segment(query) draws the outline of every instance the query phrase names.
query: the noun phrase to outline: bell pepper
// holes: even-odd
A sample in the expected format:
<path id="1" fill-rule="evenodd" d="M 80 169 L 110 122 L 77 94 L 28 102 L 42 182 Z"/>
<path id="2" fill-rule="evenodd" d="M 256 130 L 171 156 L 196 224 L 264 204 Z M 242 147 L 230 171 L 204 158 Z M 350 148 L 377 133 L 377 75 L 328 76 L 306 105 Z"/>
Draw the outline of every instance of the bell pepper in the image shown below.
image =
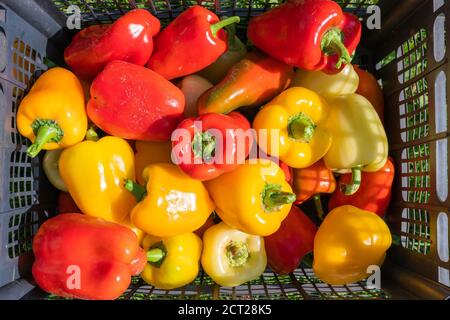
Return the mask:
<path id="1" fill-rule="evenodd" d="M 394 177 L 395 168 L 394 170 L 393 160 L 389 158 L 384 167 L 376 172 L 362 172 L 362 179 L 360 189 L 355 194 L 347 196 L 338 188 L 335 193 L 332 194 L 328 204 L 329 210 L 345 205 L 352 205 L 361 209 L 373 212 L 382 217 L 384 216 L 389 205 Z M 345 174 L 340 177 L 339 182 L 342 184 L 348 184 L 351 180 L 351 174 Z"/>
<path id="2" fill-rule="evenodd" d="M 375 265 L 381 266 L 385 259 L 386 253 L 392 242 L 391 234 L 387 225 L 380 217 L 371 212 L 362 210 L 352 206 L 347 205 L 336 208 L 328 213 L 318 230 L 314 242 L 314 255 L 313 270 L 316 276 L 326 283 L 333 285 L 341 285 L 348 284 L 362 280 L 368 277 L 368 266 Z"/>
<path id="3" fill-rule="evenodd" d="M 231 17 L 221 21 L 212 11 L 197 5 L 195 5 L 187 9 L 171 22 L 155 39 L 155 49 L 147 65 L 151 69 L 158 73 L 169 80 L 181 77 L 198 72 L 216 61 L 227 49 L 227 35 L 223 28 L 228 25 L 239 22 L 240 18 L 237 16 Z"/>
<path id="4" fill-rule="evenodd" d="M 348 63 L 339 73 L 333 74 L 328 74 L 322 71 L 309 71 L 301 69 L 298 69 L 292 84 L 293 87 L 303 87 L 311 90 L 317 93 L 327 99 L 332 99 L 337 96 L 342 95 L 355 93 L 359 84 L 359 77 L 352 65 Z"/>
<path id="5" fill-rule="evenodd" d="M 369 101 L 361 95 L 355 94 L 350 94 L 337 97 L 331 103 L 332 107 L 329 113 L 329 122 L 328 127 L 333 137 L 333 144 L 324 158 L 325 165 L 334 171 L 341 173 L 347 173 L 352 172 L 352 178 L 350 183 L 340 186 L 345 195 L 350 195 L 356 193 L 361 183 L 361 171 L 370 172 L 375 172 L 381 169 L 385 165 L 388 155 L 388 142 L 384 128 L 377 113 Z"/>
<path id="6" fill-rule="evenodd" d="M 185 96 L 186 102 L 185 110 L 184 114 L 186 118 L 194 117 L 198 115 L 197 102 L 200 96 L 209 89 L 213 86 L 209 81 L 202 77 L 198 75 L 190 75 L 183 78 L 178 85 L 181 90 Z"/>
<path id="7" fill-rule="evenodd" d="M 201 263 L 204 270 L 218 285 L 225 287 L 231 287 L 238 286 L 246 282 L 259 278 L 266 268 L 267 260 L 264 244 L 264 238 L 259 236 L 247 234 L 233 228 L 222 222 L 206 230 L 203 239 L 203 252 L 201 258 Z"/>
<path id="8" fill-rule="evenodd" d="M 91 98 L 87 107 L 88 116 L 99 128 L 111 135 L 131 140 L 154 141 L 169 141 L 172 132 L 183 118 L 185 103 L 185 97 L 179 88 L 156 73 L 146 68 L 121 61 L 112 61 L 104 69 L 94 80 L 91 89 Z"/>
<path id="9" fill-rule="evenodd" d="M 27 96 L 25 96 L 20 105 L 17 114 L 17 128 L 20 133 L 34 143 L 29 147 L 27 152 L 30 157 L 36 157 L 41 150 L 52 150 L 69 147 L 83 140 L 86 133 L 88 121 L 85 109 L 85 103 L 83 90 L 79 80 L 72 72 L 62 68 L 57 67 L 51 69 L 40 76 L 31 89 Z"/>
<path id="10" fill-rule="evenodd" d="M 293 188 L 297 198 L 297 203 L 300 204 L 321 193 L 325 193 L 332 194 L 336 189 L 336 180 L 331 170 L 325 166 L 323 160 L 320 160 L 308 168 L 300 169 L 294 169 L 293 172 L 294 177 L 293 180 Z"/>
<path id="11" fill-rule="evenodd" d="M 63 149 L 59 149 L 57 150 L 52 150 L 46 151 L 42 164 L 45 174 L 49 181 L 53 186 L 59 190 L 65 192 L 69 192 L 59 172 L 59 160 Z"/>
<path id="12" fill-rule="evenodd" d="M 214 204 L 211 200 L 206 189 L 200 181 L 191 178 L 175 165 L 160 163 L 149 165 L 144 171 L 143 175 L 146 182 L 146 189 L 130 180 L 126 182 L 125 186 L 128 191 L 134 195 L 139 202 L 131 212 L 131 219 L 134 225 L 148 234 L 164 238 L 195 231 L 203 225 L 215 208 Z"/>
<path id="13" fill-rule="evenodd" d="M 199 272 L 199 265 L 202 249 L 202 241 L 198 236 L 193 233 L 187 233 L 167 238 L 159 238 L 148 234 L 143 241 L 143 247 L 147 254 L 147 263 L 141 275 L 142 279 L 147 283 L 156 287 L 156 288 L 168 290 L 182 287 L 191 283 L 197 276 Z"/>
<path id="14" fill-rule="evenodd" d="M 256 116 L 253 123 L 253 127 L 257 132 L 258 146 L 272 156 L 278 157 L 282 161 L 291 167 L 296 168 L 305 168 L 310 166 L 319 160 L 327 153 L 331 146 L 332 140 L 332 136 L 327 127 L 328 115 L 330 111 L 327 103 L 324 99 L 314 92 L 305 88 L 295 87 L 286 90 L 262 108 Z M 265 131 L 267 135 L 262 135 Z"/>
<path id="15" fill-rule="evenodd" d="M 254 107 L 259 106 L 268 101 L 283 91 L 290 83 L 294 74 L 293 68 L 285 64 L 260 53 L 252 52 L 231 68 L 224 79 L 215 86 L 204 93 L 198 100 L 198 108 L 199 114 L 212 113 L 228 113 L 241 107 Z"/>
<path id="16" fill-rule="evenodd" d="M 123 181 L 127 179 L 135 179 L 134 154 L 128 143 L 124 140 L 120 138 L 107 136 L 101 139 L 97 142 L 89 141 L 85 141 L 63 151 L 59 162 L 61 175 L 71 195 L 82 212 L 88 215 L 97 217 L 114 222 L 122 222 L 128 215 L 136 204 L 136 200 L 123 186 Z"/>
<path id="17" fill-rule="evenodd" d="M 258 48 L 273 57 L 288 64 L 310 71 L 323 70 L 328 73 L 335 73 L 340 71 L 345 65 L 350 63 L 361 38 L 362 26 L 357 16 L 343 12 L 341 8 L 336 2 L 329 0 L 299 0 L 289 1 L 262 14 L 251 19 L 248 26 L 247 34 L 250 41 Z"/>
<path id="18" fill-rule="evenodd" d="M 106 64 L 114 60 L 120 60 L 143 66 L 147 63 L 153 51 L 153 38 L 160 30 L 160 21 L 148 11 L 143 9 L 137 9 L 129 12 L 121 17 L 112 24 L 95 25 L 84 29 L 77 34 L 64 52 L 65 61 L 76 74 L 84 78 L 89 79 L 94 77 L 103 70 Z"/>
<path id="19" fill-rule="evenodd" d="M 241 60 L 246 56 L 247 52 L 246 46 L 239 38 L 236 34 L 236 25 L 232 24 L 225 27 L 228 35 L 228 46 L 227 51 L 223 54 L 213 63 L 209 66 L 197 73 L 201 76 L 205 78 L 215 85 L 224 79 L 228 72 L 230 68 Z M 221 19 L 227 19 L 225 17 Z"/>
<path id="20" fill-rule="evenodd" d="M 173 155 L 175 163 L 186 173 L 193 178 L 202 181 L 210 180 L 216 178 L 222 174 L 228 172 L 235 170 L 240 164 L 244 163 L 249 154 L 253 141 L 253 135 L 246 135 L 250 130 L 250 124 L 246 118 L 237 112 L 233 112 L 227 115 L 211 113 L 194 118 L 185 119 L 177 128 L 179 135 L 174 133 L 172 138 L 173 144 Z"/>
<path id="21" fill-rule="evenodd" d="M 281 223 L 287 216 L 295 199 L 291 186 L 286 182 L 284 174 L 280 167 L 273 162 L 268 160 L 249 160 L 244 164 L 240 165 L 236 170 L 226 173 L 215 179 L 205 182 L 207 188 L 211 197 L 217 206 L 216 212 L 222 220 L 230 226 L 249 234 L 264 236 L 269 235 L 277 231 Z"/>
<path id="22" fill-rule="evenodd" d="M 57 213 L 81 213 L 81 210 L 80 210 L 71 196 L 68 192 L 60 192 L 58 196 Z"/>
<path id="23" fill-rule="evenodd" d="M 305 214 L 302 210 L 295 206 L 293 206 L 290 212 L 277 231 L 273 234 L 264 238 L 268 264 L 273 271 L 280 274 L 288 274 L 294 271 L 299 265 L 305 255 L 313 251 L 314 238 L 317 231 L 317 227 Z"/>
<path id="24" fill-rule="evenodd" d="M 358 74 L 359 78 L 359 85 L 356 92 L 361 95 L 368 99 L 377 112 L 383 124 L 384 120 L 384 97 L 382 89 L 377 80 L 371 73 L 360 68 L 356 65 L 354 65 L 354 71 Z"/>
<path id="25" fill-rule="evenodd" d="M 130 285 L 132 275 L 138 275 L 145 266 L 145 253 L 139 246 L 135 234 L 125 227 L 93 217 L 79 214 L 62 214 L 46 221 L 40 228 L 33 241 L 33 248 L 35 259 L 32 269 L 33 276 L 37 284 L 45 291 L 62 297 L 93 300 L 109 300 L 118 298 Z"/>
<path id="26" fill-rule="evenodd" d="M 172 163 L 171 155 L 172 149 L 172 144 L 170 141 L 166 142 L 150 142 L 136 141 L 135 148 L 136 148 L 135 161 L 137 183 L 141 184 L 145 184 L 145 179 L 144 181 L 143 174 L 144 170 L 148 165 L 156 163 Z"/>

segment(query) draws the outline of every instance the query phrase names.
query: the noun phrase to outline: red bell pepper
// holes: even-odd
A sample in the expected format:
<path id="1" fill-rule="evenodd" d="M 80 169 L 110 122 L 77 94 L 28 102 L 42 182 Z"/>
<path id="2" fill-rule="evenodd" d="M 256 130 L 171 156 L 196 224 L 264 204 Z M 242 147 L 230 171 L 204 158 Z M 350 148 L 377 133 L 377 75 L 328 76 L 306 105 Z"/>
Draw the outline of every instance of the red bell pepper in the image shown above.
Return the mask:
<path id="1" fill-rule="evenodd" d="M 224 173 L 234 170 L 239 164 L 243 164 L 249 153 L 254 140 L 252 135 L 245 136 L 250 130 L 251 126 L 248 120 L 238 112 L 232 112 L 227 115 L 211 113 L 202 115 L 196 118 L 189 118 L 180 123 L 178 129 L 183 130 L 178 137 L 173 136 L 173 148 L 172 155 L 181 169 L 193 178 L 204 181 L 211 180 L 219 176 Z"/>
<path id="2" fill-rule="evenodd" d="M 80 210 L 71 196 L 68 192 L 60 192 L 58 198 L 57 212 L 60 213 L 81 213 L 81 210 Z"/>
<path id="3" fill-rule="evenodd" d="M 360 189 L 355 194 L 347 196 L 338 188 L 329 201 L 329 210 L 345 205 L 352 205 L 361 209 L 373 212 L 382 217 L 384 216 L 390 202 L 392 186 L 395 172 L 394 166 L 392 158 L 389 158 L 385 166 L 377 172 L 362 172 L 362 179 Z M 343 174 L 339 180 L 339 184 L 343 185 L 351 182 L 351 174 Z"/>
<path id="4" fill-rule="evenodd" d="M 153 71 L 144 67 L 121 61 L 114 61 L 109 63 L 93 82 L 91 89 L 91 98 L 87 107 L 88 116 L 99 128 L 111 135 L 131 140 L 154 141 L 169 141 L 173 131 L 184 117 L 185 97 L 179 88 Z"/>
<path id="5" fill-rule="evenodd" d="M 195 73 L 205 68 L 216 61 L 227 50 L 227 35 L 223 28 L 228 25 L 239 22 L 239 16 L 231 17 L 221 21 L 214 13 L 203 7 L 194 5 L 182 13 L 165 28 L 155 39 L 155 50 L 147 65 L 151 69 L 157 72 L 169 80 Z"/>
<path id="6" fill-rule="evenodd" d="M 160 30 L 160 21 L 145 9 L 137 9 L 129 12 L 110 25 L 94 25 L 82 30 L 76 35 L 71 43 L 66 49 L 64 55 L 66 62 L 73 71 L 82 78 L 94 78 L 104 67 L 109 62 L 115 60 L 121 60 L 143 66 L 146 64 L 153 51 L 153 38 Z"/>
<path id="7" fill-rule="evenodd" d="M 305 255 L 313 251 L 314 240 L 317 229 L 316 225 L 308 218 L 302 210 L 293 205 L 290 213 L 282 223 L 278 231 L 264 239 L 268 263 L 273 271 L 280 274 L 288 274 L 294 271 L 301 262 Z"/>
<path id="8" fill-rule="evenodd" d="M 128 287 L 131 282 L 131 276 L 139 274 L 146 265 L 146 256 L 144 250 L 139 247 L 138 240 L 135 234 L 129 228 L 97 218 L 80 214 L 61 214 L 45 222 L 40 228 L 33 242 L 33 250 L 36 258 L 32 268 L 33 277 L 39 286 L 47 292 L 63 297 L 92 300 L 109 300 L 118 298 Z"/>
<path id="9" fill-rule="evenodd" d="M 248 27 L 248 37 L 255 46 L 273 57 L 288 64 L 307 70 L 322 70 L 328 73 L 337 73 L 347 64 L 351 62 L 354 53 L 360 41 L 362 28 L 361 24 L 357 17 L 348 13 L 343 13 L 342 9 L 336 2 L 329 0 L 291 0 L 251 20 Z"/>

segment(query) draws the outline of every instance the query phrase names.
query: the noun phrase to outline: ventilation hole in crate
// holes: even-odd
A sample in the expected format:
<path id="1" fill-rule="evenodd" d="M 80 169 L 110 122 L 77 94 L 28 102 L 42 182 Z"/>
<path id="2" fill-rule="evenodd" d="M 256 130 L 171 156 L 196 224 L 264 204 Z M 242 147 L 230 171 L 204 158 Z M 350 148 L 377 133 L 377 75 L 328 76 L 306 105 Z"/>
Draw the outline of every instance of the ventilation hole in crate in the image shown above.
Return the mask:
<path id="1" fill-rule="evenodd" d="M 402 212 L 401 231 L 400 241 L 402 246 L 403 247 L 412 251 L 418 253 L 426 255 L 429 254 L 431 245 L 430 224 L 430 215 L 427 210 L 412 208 L 404 208 Z"/>
<path id="2" fill-rule="evenodd" d="M 39 219 L 38 212 L 34 211 L 29 211 L 22 214 L 17 214 L 11 217 L 9 222 L 8 241 L 8 250 L 9 258 L 13 259 L 20 256 L 20 255 L 31 251 L 32 249 L 32 240 L 38 229 Z"/>
<path id="3" fill-rule="evenodd" d="M 9 204 L 11 209 L 16 209 L 28 207 L 34 204 L 37 199 L 37 192 L 35 188 L 31 159 L 26 154 L 26 152 L 16 151 L 11 153 L 10 161 L 11 165 L 10 169 L 9 190 Z"/>
<path id="4" fill-rule="evenodd" d="M 413 146 L 404 149 L 402 152 L 401 175 L 401 183 L 402 197 L 405 202 L 425 204 L 429 203 L 430 193 L 430 169 L 429 156 L 430 152 L 429 148 L 429 144 L 423 144 L 419 145 Z"/>
<path id="5" fill-rule="evenodd" d="M 399 97 L 400 129 L 400 133 L 402 141 L 407 142 L 413 141 L 428 136 L 429 132 L 429 127 L 428 84 L 425 78 L 423 78 L 407 87 L 400 92 Z"/>
<path id="6" fill-rule="evenodd" d="M 426 70 L 428 62 L 427 59 L 427 30 L 422 28 L 411 37 L 400 45 L 397 50 L 397 61 L 398 81 L 402 84 L 407 82 L 415 78 L 420 75 Z"/>
<path id="7" fill-rule="evenodd" d="M 16 38 L 13 43 L 13 65 L 14 63 L 13 71 L 13 75 L 14 79 L 28 87 L 31 85 L 37 75 L 35 71 L 42 69 L 42 60 L 40 54 L 33 48 L 22 40 L 18 38 Z"/>

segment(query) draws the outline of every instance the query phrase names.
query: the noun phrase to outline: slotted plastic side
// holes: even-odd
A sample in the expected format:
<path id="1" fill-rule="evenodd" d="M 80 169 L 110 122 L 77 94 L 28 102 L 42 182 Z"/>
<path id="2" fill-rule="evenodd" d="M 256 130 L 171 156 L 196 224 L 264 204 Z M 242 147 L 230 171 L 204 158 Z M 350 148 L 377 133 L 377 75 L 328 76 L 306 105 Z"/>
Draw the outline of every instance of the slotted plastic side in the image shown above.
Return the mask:
<path id="1" fill-rule="evenodd" d="M 388 33 L 382 47 L 376 52 L 377 72 L 382 81 L 386 100 L 386 125 L 390 143 L 390 152 L 395 161 L 397 176 L 388 221 L 397 242 L 390 251 L 389 258 L 397 264 L 439 284 L 440 289 L 449 291 L 450 285 L 449 271 L 450 267 L 449 259 L 448 220 L 450 202 L 449 195 L 448 162 L 449 151 L 448 103 L 449 85 L 447 77 L 450 75 L 448 61 L 449 53 L 446 49 L 446 30 L 449 30 L 449 4 L 442 1 L 425 1 L 409 18 Z"/>

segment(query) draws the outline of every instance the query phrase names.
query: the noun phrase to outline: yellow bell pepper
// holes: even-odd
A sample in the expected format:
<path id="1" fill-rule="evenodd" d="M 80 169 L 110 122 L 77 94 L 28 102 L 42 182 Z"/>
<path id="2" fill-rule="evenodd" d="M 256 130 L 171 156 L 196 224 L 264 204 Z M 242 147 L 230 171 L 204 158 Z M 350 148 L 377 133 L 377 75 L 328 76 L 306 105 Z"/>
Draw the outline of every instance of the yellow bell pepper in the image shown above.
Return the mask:
<path id="1" fill-rule="evenodd" d="M 362 96 L 357 94 L 350 94 L 337 97 L 330 102 L 331 106 L 328 127 L 333 137 L 333 144 L 324 158 L 325 165 L 335 172 L 344 173 L 352 172 L 352 182 L 347 185 L 341 185 L 342 191 L 347 195 L 354 194 L 359 188 L 361 181 L 361 171 L 370 172 L 375 172 L 381 169 L 386 163 L 388 156 L 388 142 L 384 128 L 376 111 L 368 100 Z"/>
<path id="2" fill-rule="evenodd" d="M 142 279 L 147 283 L 161 289 L 169 290 L 181 287 L 189 284 L 195 279 L 199 271 L 199 264 L 202 248 L 202 241 L 198 236 L 192 233 L 188 233 L 166 238 L 160 238 L 148 235 L 144 238 L 143 247 L 147 252 L 147 258 L 148 262 L 141 274 Z"/>
<path id="3" fill-rule="evenodd" d="M 26 97 L 22 100 L 17 113 L 17 126 L 19 133 L 34 142 L 28 149 L 28 155 L 35 158 L 41 150 L 53 150 L 61 148 L 66 148 L 84 140 L 87 129 L 88 121 L 85 108 L 85 99 L 82 85 L 75 75 L 68 70 L 59 67 L 51 69 L 43 74 L 35 83 Z"/>
<path id="4" fill-rule="evenodd" d="M 135 158 L 136 174 L 137 182 L 141 184 L 145 183 L 143 176 L 143 172 L 146 167 L 151 164 L 158 163 L 172 163 L 171 157 L 172 143 L 170 142 L 150 142 L 136 141 L 135 145 L 136 151 Z"/>
<path id="5" fill-rule="evenodd" d="M 147 183 L 145 188 L 137 184 L 130 180 L 126 183 L 125 187 L 140 201 L 131 212 L 131 219 L 134 225 L 148 234 L 160 237 L 169 237 L 185 233 L 193 232 L 201 227 L 206 221 L 215 208 L 214 204 L 211 200 L 205 187 L 200 181 L 193 179 L 186 174 L 177 166 L 172 164 L 159 163 L 149 165 L 143 172 L 144 179 Z"/>
<path id="6" fill-rule="evenodd" d="M 237 229 L 250 234 L 262 236 L 267 236 L 276 232 L 279 228 L 282 222 L 287 216 L 296 197 L 292 190 L 291 186 L 286 182 L 284 172 L 273 161 L 261 160 L 249 160 L 244 164 L 240 165 L 236 170 L 226 173 L 215 179 L 205 182 L 205 184 L 213 200 L 217 206 L 216 212 L 222 220 L 230 226 Z"/>
<path id="7" fill-rule="evenodd" d="M 332 137 L 327 127 L 327 122 L 329 110 L 327 102 L 316 93 L 305 88 L 296 87 L 286 90 L 268 104 L 262 108 L 256 116 L 252 127 L 257 131 L 257 138 L 259 147 L 265 152 L 270 155 L 278 158 L 289 166 L 295 168 L 305 168 L 310 166 L 322 158 L 327 152 L 331 145 Z"/>
<path id="8" fill-rule="evenodd" d="M 131 220 L 131 218 L 129 215 L 122 221 L 118 223 L 126 227 L 127 227 L 133 231 L 136 235 L 138 239 L 138 243 L 141 245 L 146 235 L 145 233 L 134 225 Z"/>
<path id="9" fill-rule="evenodd" d="M 201 262 L 204 271 L 218 284 L 225 287 L 231 287 L 238 286 L 246 282 L 257 279 L 265 271 L 267 264 L 267 260 L 263 237 L 247 234 L 230 227 L 222 222 L 206 230 L 203 237 L 204 244 Z"/>
<path id="10" fill-rule="evenodd" d="M 372 265 L 376 265 L 381 266 L 385 258 L 386 252 L 391 245 L 392 241 L 390 230 L 384 221 L 377 215 L 369 211 L 362 210 L 350 205 L 340 207 L 336 208 L 328 214 L 322 223 L 315 237 L 314 244 L 314 254 L 313 269 L 317 277 L 328 284 L 335 285 L 343 285 L 359 281 L 366 278 L 370 275 L 368 267 Z"/>
<path id="11" fill-rule="evenodd" d="M 337 96 L 342 95 L 355 93 L 357 91 L 359 83 L 359 77 L 355 70 L 351 64 L 347 64 L 345 68 L 340 72 L 336 74 L 330 74 L 320 71 L 309 71 L 301 69 L 297 69 L 295 77 L 291 86 L 294 87 L 303 87 L 311 90 L 317 93 L 327 99 L 331 99 Z"/>
<path id="12" fill-rule="evenodd" d="M 134 157 L 133 151 L 128 143 L 124 140 L 120 138 L 107 136 L 101 139 L 97 142 L 89 141 L 82 142 L 63 151 L 61 155 L 59 163 L 61 176 L 65 183 L 73 199 L 82 212 L 88 215 L 95 216 L 110 221 L 118 223 L 122 222 L 130 213 L 136 203 L 135 199 L 123 186 L 125 180 L 135 178 Z"/>

